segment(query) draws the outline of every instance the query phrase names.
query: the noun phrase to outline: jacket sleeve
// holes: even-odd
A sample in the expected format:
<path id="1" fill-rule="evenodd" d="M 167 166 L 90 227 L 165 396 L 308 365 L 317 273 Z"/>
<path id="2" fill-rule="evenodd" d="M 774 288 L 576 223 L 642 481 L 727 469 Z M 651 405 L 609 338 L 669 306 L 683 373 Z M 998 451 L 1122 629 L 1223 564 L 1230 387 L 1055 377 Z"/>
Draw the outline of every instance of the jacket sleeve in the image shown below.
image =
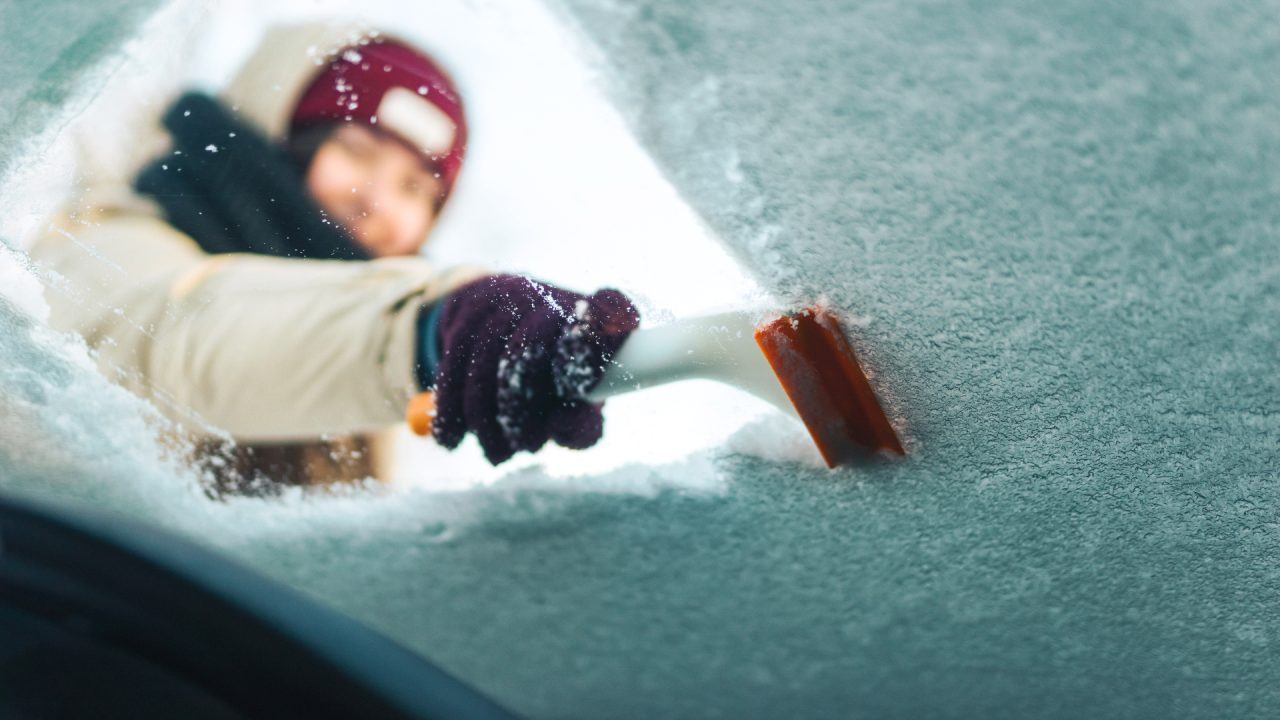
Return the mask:
<path id="1" fill-rule="evenodd" d="M 400 421 L 407 401 L 415 393 L 416 321 L 419 308 L 481 273 L 472 267 L 440 273 L 422 258 L 392 258 L 369 261 L 329 261 L 275 258 L 252 255 L 205 255 L 192 241 L 157 218 L 133 216 L 86 225 L 57 228 L 32 248 L 32 257 L 45 273 L 53 327 L 79 332 L 94 351 L 100 368 L 116 381 L 150 400 L 171 417 L 205 431 L 217 428 L 245 441 L 287 440 L 371 429 Z"/>

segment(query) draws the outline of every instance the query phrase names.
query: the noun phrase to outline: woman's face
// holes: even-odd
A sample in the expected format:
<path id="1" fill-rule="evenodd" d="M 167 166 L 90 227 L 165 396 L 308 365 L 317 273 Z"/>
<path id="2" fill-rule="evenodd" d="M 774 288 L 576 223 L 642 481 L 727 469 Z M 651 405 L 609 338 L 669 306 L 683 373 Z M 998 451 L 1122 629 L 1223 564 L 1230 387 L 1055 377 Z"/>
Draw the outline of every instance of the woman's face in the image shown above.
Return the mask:
<path id="1" fill-rule="evenodd" d="M 416 254 L 435 220 L 437 202 L 442 190 L 442 183 L 414 152 L 397 141 L 361 126 L 341 125 L 316 150 L 306 175 L 307 189 L 329 216 L 341 222 L 357 242 L 372 256 L 379 257 Z"/>

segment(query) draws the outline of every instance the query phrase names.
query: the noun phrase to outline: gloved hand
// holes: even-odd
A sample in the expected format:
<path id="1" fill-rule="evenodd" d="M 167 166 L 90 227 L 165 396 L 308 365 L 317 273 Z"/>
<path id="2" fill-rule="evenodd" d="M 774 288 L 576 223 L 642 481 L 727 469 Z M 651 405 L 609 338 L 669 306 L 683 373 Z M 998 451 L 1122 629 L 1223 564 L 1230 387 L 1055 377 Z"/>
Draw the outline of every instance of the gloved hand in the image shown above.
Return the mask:
<path id="1" fill-rule="evenodd" d="M 442 354 L 435 373 L 436 416 L 432 428 L 437 442 L 448 448 L 457 447 L 467 432 L 475 433 L 490 463 L 499 464 L 521 450 L 536 452 L 550 439 L 568 448 L 586 448 L 598 441 L 602 433 L 601 403 L 589 403 L 584 397 L 600 380 L 608 362 L 639 323 L 639 312 L 624 294 L 608 288 L 587 296 L 515 275 L 490 275 L 463 286 L 441 301 L 437 332 Z"/>

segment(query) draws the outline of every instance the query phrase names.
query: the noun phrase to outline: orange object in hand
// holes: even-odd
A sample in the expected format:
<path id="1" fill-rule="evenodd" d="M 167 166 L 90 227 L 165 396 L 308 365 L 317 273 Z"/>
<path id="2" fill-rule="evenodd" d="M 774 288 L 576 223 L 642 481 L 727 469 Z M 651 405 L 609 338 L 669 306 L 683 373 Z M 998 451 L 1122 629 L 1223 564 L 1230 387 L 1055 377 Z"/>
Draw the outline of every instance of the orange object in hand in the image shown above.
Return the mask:
<path id="1" fill-rule="evenodd" d="M 879 451 L 904 456 L 904 449 L 835 314 L 818 306 L 774 318 L 757 326 L 751 312 L 734 312 L 690 318 L 634 332 L 609 364 L 596 386 L 585 395 L 587 400 L 600 403 L 609 397 L 679 380 L 696 378 L 713 379 L 746 390 L 804 423 L 828 467 L 846 466 Z M 406 419 L 414 433 L 430 437 L 436 410 L 432 392 L 423 392 L 413 398 L 406 409 Z"/>
<path id="2" fill-rule="evenodd" d="M 432 427 L 436 409 L 433 392 L 427 391 L 415 395 L 406 406 L 405 419 L 411 430 L 419 436 L 432 436 Z"/>

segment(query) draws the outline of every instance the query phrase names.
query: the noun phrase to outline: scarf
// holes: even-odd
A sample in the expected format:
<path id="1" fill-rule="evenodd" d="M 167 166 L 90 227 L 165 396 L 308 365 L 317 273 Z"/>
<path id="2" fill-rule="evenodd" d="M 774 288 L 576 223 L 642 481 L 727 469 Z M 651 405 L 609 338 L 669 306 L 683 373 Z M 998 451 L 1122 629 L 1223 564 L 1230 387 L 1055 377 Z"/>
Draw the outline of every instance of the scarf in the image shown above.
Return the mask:
<path id="1" fill-rule="evenodd" d="M 369 256 L 337 222 L 329 219 L 306 190 L 303 176 L 284 149 L 269 141 L 264 135 L 208 95 L 192 92 L 181 96 L 164 115 L 162 123 L 172 137 L 172 151 L 143 168 L 135 181 L 135 190 L 157 201 L 171 226 L 193 238 L 207 253 L 253 253 L 284 257 L 351 260 L 369 260 Z"/>

